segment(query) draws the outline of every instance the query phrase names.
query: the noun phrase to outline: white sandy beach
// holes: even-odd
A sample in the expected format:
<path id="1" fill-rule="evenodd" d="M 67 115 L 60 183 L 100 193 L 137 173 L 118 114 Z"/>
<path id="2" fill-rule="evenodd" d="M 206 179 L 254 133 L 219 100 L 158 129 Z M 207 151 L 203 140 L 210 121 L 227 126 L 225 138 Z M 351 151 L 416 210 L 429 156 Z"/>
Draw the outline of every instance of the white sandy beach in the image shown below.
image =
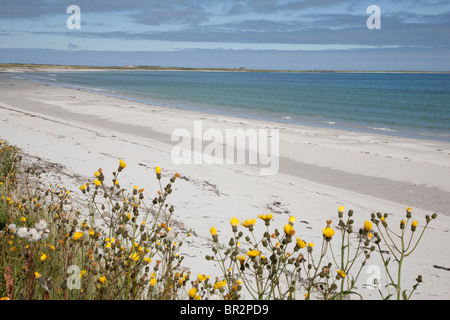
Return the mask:
<path id="1" fill-rule="evenodd" d="M 362 226 L 372 212 L 390 213 L 389 221 L 399 221 L 405 217 L 405 209 L 411 206 L 419 227 L 425 223 L 425 215 L 438 214 L 438 218 L 432 222 L 417 250 L 406 260 L 405 277 L 405 289 L 409 290 L 418 274 L 423 275 L 424 281 L 416 291 L 415 299 L 450 299 L 450 271 L 439 267 L 450 268 L 450 250 L 446 247 L 450 240 L 450 143 L 283 124 L 229 117 L 149 105 L 88 92 L 39 84 L 0 74 L 0 138 L 18 146 L 26 153 L 41 161 L 63 165 L 62 172 L 49 171 L 44 175 L 46 180 L 64 184 L 73 191 L 75 201 L 83 198 L 77 187 L 92 177 L 94 172 L 101 166 L 108 180 L 121 158 L 128 164 L 122 175 L 120 184 L 124 187 L 138 186 L 145 189 L 148 198 L 152 198 L 158 188 L 154 167 L 161 166 L 166 183 L 176 171 L 183 177 L 175 182 L 168 202 L 175 206 L 174 219 L 187 229 L 195 229 L 195 234 L 182 249 L 186 255 L 185 264 L 196 275 L 201 272 L 214 276 L 219 274 L 215 265 L 204 258 L 211 253 L 210 227 L 215 227 L 221 240 L 226 244 L 231 235 L 230 218 L 235 217 L 241 220 L 256 218 L 258 214 L 274 213 L 274 224 L 281 230 L 291 215 L 296 217 L 296 235 L 310 242 L 320 243 L 327 218 L 337 222 L 337 211 L 339 206 L 354 210 L 355 226 Z M 201 121 L 204 129 L 215 128 L 222 132 L 228 129 L 279 129 L 280 145 L 279 173 L 262 177 L 257 166 L 241 165 L 193 164 L 177 165 L 172 162 L 171 153 L 176 143 L 170 139 L 174 130 L 184 128 L 193 133 L 195 121 Z M 360 287 L 358 292 L 368 299 L 379 299 L 378 292 Z M 368 264 L 382 265 L 374 254 Z M 371 275 L 364 270 L 360 280 L 364 282 Z M 386 284 L 385 275 L 382 271 L 382 285 Z"/>

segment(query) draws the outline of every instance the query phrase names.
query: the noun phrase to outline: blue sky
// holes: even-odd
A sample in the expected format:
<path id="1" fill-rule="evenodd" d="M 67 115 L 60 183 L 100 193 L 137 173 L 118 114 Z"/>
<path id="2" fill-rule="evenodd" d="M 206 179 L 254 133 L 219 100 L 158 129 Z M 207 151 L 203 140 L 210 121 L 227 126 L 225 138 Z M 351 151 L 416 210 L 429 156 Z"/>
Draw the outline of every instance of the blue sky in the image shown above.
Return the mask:
<path id="1" fill-rule="evenodd" d="M 198 67 L 241 67 L 265 69 L 383 70 L 450 70 L 450 0 L 363 1 L 335 0 L 245 0 L 238 1 L 184 0 L 73 0 L 67 1 L 45 0 L 2 0 L 0 14 L 0 62 L 43 63 L 90 65 L 148 65 Z M 66 12 L 68 5 L 77 5 L 81 11 L 81 29 L 67 29 L 66 21 L 71 16 Z M 371 14 L 366 11 L 370 5 L 377 5 L 381 10 L 381 29 L 368 29 L 366 23 Z"/>

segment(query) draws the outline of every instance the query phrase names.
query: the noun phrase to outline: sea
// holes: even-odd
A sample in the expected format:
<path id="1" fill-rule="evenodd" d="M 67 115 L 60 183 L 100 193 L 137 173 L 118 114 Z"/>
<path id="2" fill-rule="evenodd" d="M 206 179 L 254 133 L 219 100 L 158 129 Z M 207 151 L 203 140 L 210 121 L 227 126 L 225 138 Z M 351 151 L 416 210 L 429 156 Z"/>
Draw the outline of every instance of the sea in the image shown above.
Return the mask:
<path id="1" fill-rule="evenodd" d="M 21 73 L 14 76 L 55 86 L 68 87 L 150 104 L 205 112 L 218 115 L 228 115 L 276 122 L 346 130 L 443 141 L 450 142 L 450 73 L 364 73 L 316 72 L 312 73 L 216 71 L 160 71 L 118 70 L 116 71 L 90 71 L 34 73 Z"/>

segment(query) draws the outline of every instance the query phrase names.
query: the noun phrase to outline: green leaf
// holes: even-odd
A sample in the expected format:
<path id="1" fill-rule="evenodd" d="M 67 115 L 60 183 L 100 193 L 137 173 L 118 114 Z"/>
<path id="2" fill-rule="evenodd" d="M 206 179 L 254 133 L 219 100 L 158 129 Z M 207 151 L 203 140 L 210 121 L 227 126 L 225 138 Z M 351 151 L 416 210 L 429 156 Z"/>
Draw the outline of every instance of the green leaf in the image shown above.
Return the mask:
<path id="1" fill-rule="evenodd" d="M 346 296 L 349 295 L 354 294 L 358 295 L 362 300 L 363 298 L 359 293 L 352 291 L 347 291 L 349 290 L 345 291 L 344 291 L 337 294 L 331 297 L 330 300 L 334 300 L 342 296 Z"/>
<path id="2" fill-rule="evenodd" d="M 385 288 L 389 287 L 387 286 L 392 286 L 397 290 L 399 290 L 399 286 L 393 283 L 390 283 L 386 285 Z"/>
<path id="3" fill-rule="evenodd" d="M 406 295 L 406 290 L 404 290 L 402 294 L 403 300 L 408 300 L 407 293 Z"/>

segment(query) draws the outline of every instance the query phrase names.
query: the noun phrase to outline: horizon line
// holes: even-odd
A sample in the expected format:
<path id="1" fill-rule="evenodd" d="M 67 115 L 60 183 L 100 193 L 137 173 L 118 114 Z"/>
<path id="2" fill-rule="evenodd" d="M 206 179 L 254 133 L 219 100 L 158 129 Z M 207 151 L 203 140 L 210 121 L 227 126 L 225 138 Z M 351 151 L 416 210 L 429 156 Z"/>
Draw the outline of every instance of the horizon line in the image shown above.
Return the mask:
<path id="1" fill-rule="evenodd" d="M 168 66 L 134 65 L 121 65 L 123 66 L 115 65 L 108 66 L 90 65 L 78 65 L 56 64 L 19 63 L 13 62 L 9 63 L 0 63 L 0 68 L 16 67 L 19 68 L 56 68 L 58 67 L 66 69 L 98 69 L 127 70 L 131 71 L 132 70 L 141 71 L 145 70 L 158 71 L 221 71 L 244 72 L 282 72 L 289 73 L 324 73 L 328 72 L 333 73 L 450 73 L 450 70 L 430 71 L 432 70 L 341 70 L 319 69 L 305 69 L 301 70 L 297 69 L 258 69 L 242 67 L 224 68 L 226 67 L 190 67 Z M 5 71 L 0 69 L 0 73 Z"/>

